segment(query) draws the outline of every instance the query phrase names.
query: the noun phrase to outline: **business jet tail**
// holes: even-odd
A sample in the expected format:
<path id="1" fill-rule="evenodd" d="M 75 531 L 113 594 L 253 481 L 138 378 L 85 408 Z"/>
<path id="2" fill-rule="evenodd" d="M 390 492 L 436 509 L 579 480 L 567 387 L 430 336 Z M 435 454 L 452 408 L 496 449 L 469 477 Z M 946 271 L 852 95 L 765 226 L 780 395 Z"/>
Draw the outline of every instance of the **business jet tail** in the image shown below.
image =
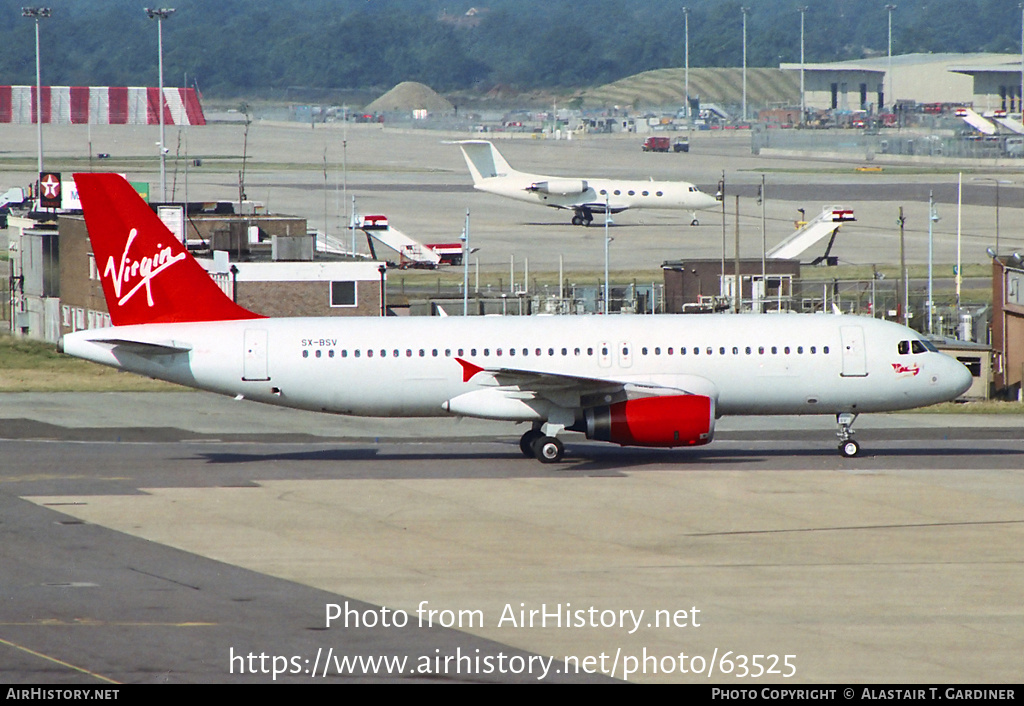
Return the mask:
<path id="1" fill-rule="evenodd" d="M 457 142 L 461 149 L 475 185 L 483 180 L 495 177 L 507 176 L 516 173 L 490 141 L 481 140 L 469 140 Z"/>
<path id="2" fill-rule="evenodd" d="M 151 323 L 190 322 L 264 318 L 239 306 L 227 296 L 125 179 L 118 174 L 83 173 L 74 175 L 80 198 L 96 264 L 112 323 L 116 326 Z"/>

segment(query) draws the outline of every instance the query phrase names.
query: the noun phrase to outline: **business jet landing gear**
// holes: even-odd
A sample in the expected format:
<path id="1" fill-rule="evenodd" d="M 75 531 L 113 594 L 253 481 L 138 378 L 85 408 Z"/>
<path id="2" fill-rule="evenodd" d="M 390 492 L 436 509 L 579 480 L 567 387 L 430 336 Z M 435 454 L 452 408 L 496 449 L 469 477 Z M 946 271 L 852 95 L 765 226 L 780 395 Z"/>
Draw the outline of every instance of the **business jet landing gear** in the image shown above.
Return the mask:
<path id="1" fill-rule="evenodd" d="M 699 226 L 699 221 L 697 215 L 695 211 L 693 211 L 692 214 L 692 219 L 690 225 L 693 226 Z"/>
<path id="2" fill-rule="evenodd" d="M 842 413 L 837 415 L 837 421 L 839 428 L 837 435 L 840 440 L 839 451 L 841 455 L 847 458 L 851 458 L 857 456 L 860 450 L 859 444 L 853 440 L 853 433 L 852 426 L 858 415 L 853 413 Z"/>
<path id="3" fill-rule="evenodd" d="M 589 226 L 593 220 L 593 212 L 588 208 L 575 208 L 575 214 L 571 221 L 573 225 L 578 225 Z"/>

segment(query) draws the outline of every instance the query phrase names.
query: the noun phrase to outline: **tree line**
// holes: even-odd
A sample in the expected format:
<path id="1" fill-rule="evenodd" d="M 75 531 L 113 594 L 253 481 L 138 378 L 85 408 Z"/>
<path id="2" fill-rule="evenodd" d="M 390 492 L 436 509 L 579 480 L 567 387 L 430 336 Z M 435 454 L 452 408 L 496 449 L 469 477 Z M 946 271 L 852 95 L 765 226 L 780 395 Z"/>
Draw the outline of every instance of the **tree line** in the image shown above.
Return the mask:
<path id="1" fill-rule="evenodd" d="M 420 81 L 439 91 L 487 90 L 501 84 L 524 90 L 592 87 L 650 69 L 685 65 L 684 29 L 688 22 L 690 67 L 740 66 L 743 54 L 743 5 L 747 6 L 747 66 L 773 67 L 800 59 L 800 7 L 804 6 L 806 61 L 813 63 L 886 55 L 889 13 L 882 0 L 646 0 L 642 3 L 617 0 L 209 0 L 177 0 L 174 15 L 164 23 L 164 73 L 166 85 L 197 85 L 208 97 L 254 96 L 295 87 L 318 89 L 386 89 L 404 80 Z M 53 85 L 157 85 L 157 27 L 135 0 L 52 0 L 53 17 L 41 21 L 43 83 Z M 1021 53 L 1021 11 L 1016 0 L 894 0 L 892 52 L 984 52 Z M 23 1 L 0 0 L 0 75 L 7 84 L 35 83 L 35 38 L 31 20 L 20 17 Z"/>

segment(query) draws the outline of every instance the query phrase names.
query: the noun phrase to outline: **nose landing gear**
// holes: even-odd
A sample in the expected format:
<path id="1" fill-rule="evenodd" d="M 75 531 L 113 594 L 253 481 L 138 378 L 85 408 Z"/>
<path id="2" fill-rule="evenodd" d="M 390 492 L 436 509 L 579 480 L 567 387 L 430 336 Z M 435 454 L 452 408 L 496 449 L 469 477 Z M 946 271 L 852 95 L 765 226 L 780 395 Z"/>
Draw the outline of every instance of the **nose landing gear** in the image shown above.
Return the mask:
<path id="1" fill-rule="evenodd" d="M 839 451 L 841 455 L 847 458 L 851 458 L 857 456 L 860 450 L 859 444 L 852 438 L 854 433 L 852 429 L 853 424 L 857 418 L 859 414 L 851 413 L 842 413 L 837 415 L 837 423 L 839 427 L 837 434 L 840 441 L 839 447 Z"/>

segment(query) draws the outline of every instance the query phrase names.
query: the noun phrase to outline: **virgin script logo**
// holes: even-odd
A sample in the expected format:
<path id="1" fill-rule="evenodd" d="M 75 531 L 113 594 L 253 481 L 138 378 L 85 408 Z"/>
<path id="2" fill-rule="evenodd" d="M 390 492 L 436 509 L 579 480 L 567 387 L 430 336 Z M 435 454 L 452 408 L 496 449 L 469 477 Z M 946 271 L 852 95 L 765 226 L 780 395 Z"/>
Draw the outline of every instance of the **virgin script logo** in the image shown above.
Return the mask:
<path id="1" fill-rule="evenodd" d="M 118 306 L 122 306 L 134 296 L 141 288 L 146 287 L 148 306 L 154 306 L 151 285 L 152 279 L 170 266 L 186 257 L 184 252 L 174 255 L 171 248 L 157 244 L 157 251 L 150 257 L 144 257 L 133 261 L 129 256 L 132 244 L 138 234 L 137 229 L 132 228 L 128 236 L 119 265 L 115 265 L 114 256 L 109 256 L 104 272 L 105 277 L 110 276 L 115 295 L 118 299 Z M 123 297 L 121 291 L 128 288 Z"/>
<path id="2" fill-rule="evenodd" d="M 917 363 L 910 366 L 898 363 L 891 363 L 892 367 L 897 375 L 908 374 L 915 376 L 921 371 Z"/>

